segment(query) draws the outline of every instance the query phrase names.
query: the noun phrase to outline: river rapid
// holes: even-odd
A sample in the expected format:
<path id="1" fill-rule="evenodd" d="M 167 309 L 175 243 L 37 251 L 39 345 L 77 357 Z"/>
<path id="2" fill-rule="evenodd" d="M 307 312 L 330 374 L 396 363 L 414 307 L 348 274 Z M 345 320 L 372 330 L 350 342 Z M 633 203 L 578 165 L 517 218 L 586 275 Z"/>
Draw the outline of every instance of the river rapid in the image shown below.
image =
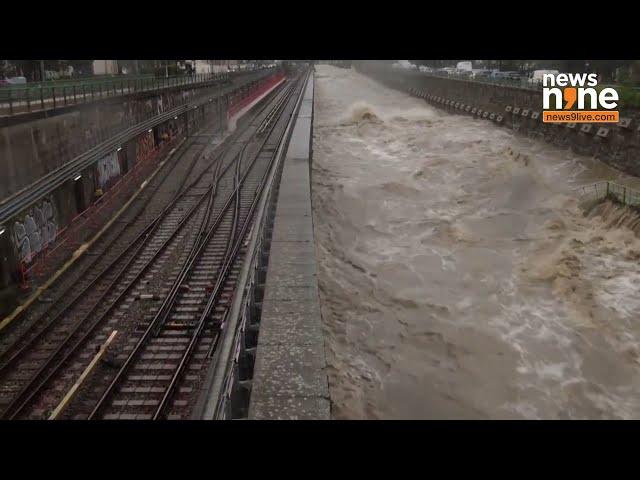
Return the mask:
<path id="1" fill-rule="evenodd" d="M 593 160 L 547 144 L 518 136 L 489 122 L 441 112 L 420 100 L 390 89 L 354 71 L 320 64 L 316 70 L 312 195 L 321 300 L 333 417 L 338 419 L 489 418 L 640 418 L 640 243 L 634 231 L 638 218 L 626 209 L 605 203 L 586 215 L 579 207 L 575 188 L 607 178 L 640 189 L 640 181 Z"/>

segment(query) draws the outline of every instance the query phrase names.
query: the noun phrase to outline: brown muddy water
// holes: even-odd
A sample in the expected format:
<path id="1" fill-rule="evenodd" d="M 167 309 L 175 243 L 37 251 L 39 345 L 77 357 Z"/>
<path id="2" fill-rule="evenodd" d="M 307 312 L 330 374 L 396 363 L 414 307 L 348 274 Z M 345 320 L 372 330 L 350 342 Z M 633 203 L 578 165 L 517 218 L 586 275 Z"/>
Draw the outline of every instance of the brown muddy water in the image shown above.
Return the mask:
<path id="1" fill-rule="evenodd" d="M 417 99 L 387 88 L 354 71 L 319 65 L 316 72 L 313 184 L 314 224 L 333 416 L 338 419 L 489 418 L 640 418 L 640 242 L 632 230 L 638 219 L 632 212 L 606 203 L 585 216 L 578 204 L 575 188 L 606 178 L 639 189 L 640 181 L 624 175 L 595 160 L 513 134 L 486 121 L 440 112 Z"/>

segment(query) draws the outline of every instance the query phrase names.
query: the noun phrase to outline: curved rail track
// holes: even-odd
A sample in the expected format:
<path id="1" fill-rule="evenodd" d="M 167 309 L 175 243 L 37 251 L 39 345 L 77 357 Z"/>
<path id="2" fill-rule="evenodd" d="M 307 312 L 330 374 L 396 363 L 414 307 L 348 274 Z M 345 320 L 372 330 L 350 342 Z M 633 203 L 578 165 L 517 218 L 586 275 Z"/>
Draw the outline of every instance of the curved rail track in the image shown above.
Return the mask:
<path id="1" fill-rule="evenodd" d="M 105 360 L 84 384 L 77 399 L 72 401 L 64 416 L 68 418 L 179 418 L 187 415 L 189 393 L 197 389 L 198 375 L 185 374 L 201 370 L 213 351 L 234 289 L 233 283 L 242 253 L 242 241 L 250 225 L 252 213 L 274 158 L 273 141 L 281 142 L 284 132 L 278 119 L 291 107 L 291 100 L 300 89 L 301 82 L 292 82 L 271 94 L 247 127 L 236 132 L 221 145 L 212 161 L 199 173 L 193 169 L 206 147 L 199 148 L 187 173 L 170 202 L 128 242 L 128 248 L 119 251 L 107 247 L 100 256 L 103 268 L 95 268 L 77 285 L 66 293 L 67 300 L 51 307 L 0 358 L 0 408 L 3 418 L 45 418 L 81 373 L 109 333 L 117 329 L 118 337 Z"/>
<path id="2" fill-rule="evenodd" d="M 215 210 L 215 219 L 192 252 L 162 307 L 149 323 L 146 330 L 131 350 L 124 364 L 117 373 L 87 418 L 163 419 L 185 418 L 189 416 L 193 391 L 197 392 L 201 377 L 220 337 L 228 307 L 233 294 L 240 264 L 243 242 L 251 223 L 253 211 L 262 191 L 264 181 L 275 160 L 275 149 L 266 146 L 280 143 L 284 130 L 281 125 L 272 120 L 293 104 L 300 82 L 291 85 L 264 120 L 256 128 L 257 152 L 252 155 L 246 145 L 239 156 L 230 190 L 224 203 L 220 202 Z M 191 309 L 185 314 L 186 307 Z"/>

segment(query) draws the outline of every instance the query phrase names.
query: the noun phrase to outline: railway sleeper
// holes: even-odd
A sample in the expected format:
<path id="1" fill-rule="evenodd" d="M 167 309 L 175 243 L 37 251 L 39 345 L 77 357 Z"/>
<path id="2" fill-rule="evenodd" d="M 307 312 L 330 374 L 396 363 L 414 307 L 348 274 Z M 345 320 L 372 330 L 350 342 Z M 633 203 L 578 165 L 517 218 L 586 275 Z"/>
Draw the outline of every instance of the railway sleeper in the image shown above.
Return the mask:
<path id="1" fill-rule="evenodd" d="M 171 329 L 164 330 L 162 333 L 163 336 L 171 337 L 172 336 L 183 336 L 188 339 L 189 339 L 190 335 L 189 329 L 187 328 L 177 330 Z"/>
<path id="2" fill-rule="evenodd" d="M 178 313 L 185 313 L 198 314 L 203 311 L 203 301 L 194 301 L 190 300 L 186 302 L 182 300 L 178 300 L 180 301 L 176 302 L 180 305 L 173 309 Z"/>
<path id="3" fill-rule="evenodd" d="M 186 322 L 178 322 L 175 321 L 167 323 L 162 327 L 168 330 L 189 330 L 194 328 L 198 325 L 196 321 Z"/>

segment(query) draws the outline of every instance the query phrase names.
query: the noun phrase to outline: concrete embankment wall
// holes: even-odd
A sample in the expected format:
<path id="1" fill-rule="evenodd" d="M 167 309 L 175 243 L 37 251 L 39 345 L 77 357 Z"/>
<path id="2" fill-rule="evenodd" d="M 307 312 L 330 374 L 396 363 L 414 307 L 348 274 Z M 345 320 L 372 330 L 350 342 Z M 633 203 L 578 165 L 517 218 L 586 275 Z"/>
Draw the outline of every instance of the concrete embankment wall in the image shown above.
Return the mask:
<path id="1" fill-rule="evenodd" d="M 640 112 L 620 106 L 620 122 L 616 124 L 592 124 L 578 123 L 556 124 L 542 123 L 542 95 L 540 91 L 453 78 L 434 76 L 417 71 L 391 69 L 389 65 L 378 62 L 354 62 L 355 69 L 390 87 L 401 90 L 418 97 L 437 107 L 459 114 L 471 115 L 501 125 L 533 138 L 538 138 L 559 146 L 565 146 L 577 153 L 595 157 L 629 174 L 640 176 Z"/>
<path id="2" fill-rule="evenodd" d="M 311 192 L 311 172 L 313 125 L 314 78 L 312 73 L 308 79 L 287 150 L 280 182 L 269 250 L 269 257 L 261 309 L 252 388 L 248 415 L 250 419 L 302 419 L 313 420 L 330 418 L 330 405 L 318 287 L 312 217 Z"/>
<path id="3" fill-rule="evenodd" d="M 108 97 L 102 100 L 89 103 L 83 103 L 56 115 L 50 113 L 48 117 L 36 119 L 26 122 L 16 122 L 0 127 L 0 171 L 4 172 L 0 177 L 0 200 L 11 195 L 107 138 L 124 127 L 138 123 L 201 97 L 218 95 L 222 90 L 231 91 L 230 95 L 243 95 L 243 90 L 250 88 L 250 77 L 239 77 L 228 80 L 224 83 L 203 85 L 195 84 L 168 89 L 160 92 L 142 92 L 132 95 Z"/>

